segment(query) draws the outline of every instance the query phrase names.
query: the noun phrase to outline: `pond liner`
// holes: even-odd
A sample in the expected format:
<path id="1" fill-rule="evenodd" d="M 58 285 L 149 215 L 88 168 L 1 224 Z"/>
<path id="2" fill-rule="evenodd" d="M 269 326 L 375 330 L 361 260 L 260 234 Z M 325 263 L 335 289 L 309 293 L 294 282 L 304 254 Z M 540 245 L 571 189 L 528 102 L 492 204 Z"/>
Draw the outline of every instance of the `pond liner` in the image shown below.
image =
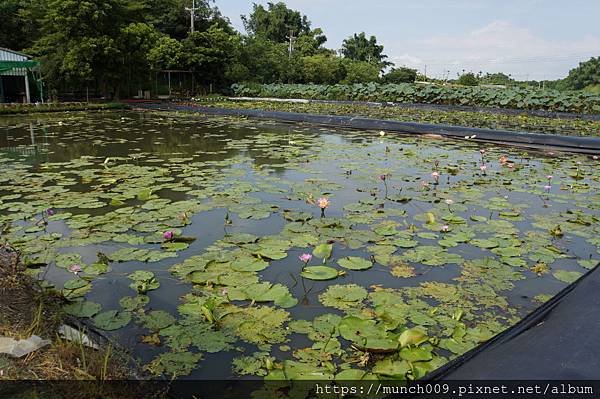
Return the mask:
<path id="1" fill-rule="evenodd" d="M 600 347 L 597 343 L 600 326 L 600 265 L 592 270 L 531 313 L 514 326 L 508 329 L 487 342 L 462 355 L 424 377 L 424 381 L 457 380 L 467 381 L 478 380 L 573 380 L 600 380 Z"/>
<path id="2" fill-rule="evenodd" d="M 467 112 L 486 113 L 517 116 L 524 115 L 555 119 L 579 119 L 593 121 L 600 121 L 600 114 L 575 113 L 554 111 L 525 109 L 507 108 L 482 107 L 459 105 L 416 103 L 383 102 L 344 100 L 297 99 L 273 98 L 249 97 L 228 97 L 227 99 L 231 101 L 250 101 L 261 102 L 259 101 L 273 102 L 302 103 L 307 104 L 311 103 L 320 104 L 345 105 L 352 105 L 374 107 L 393 107 L 407 109 L 419 109 L 429 111 L 452 111 Z"/>
<path id="3" fill-rule="evenodd" d="M 250 109 L 237 109 L 197 106 L 168 103 L 147 103 L 138 105 L 138 108 L 160 110 L 194 112 L 215 115 L 248 117 L 297 123 L 305 123 L 317 125 L 366 130 L 376 130 L 421 135 L 438 135 L 451 138 L 472 141 L 480 141 L 510 145 L 517 145 L 536 148 L 555 149 L 560 151 L 590 154 L 600 154 L 600 137 L 583 137 L 536 133 L 530 133 L 455 126 L 386 120 L 357 117 L 310 114 L 275 111 L 266 111 Z"/>

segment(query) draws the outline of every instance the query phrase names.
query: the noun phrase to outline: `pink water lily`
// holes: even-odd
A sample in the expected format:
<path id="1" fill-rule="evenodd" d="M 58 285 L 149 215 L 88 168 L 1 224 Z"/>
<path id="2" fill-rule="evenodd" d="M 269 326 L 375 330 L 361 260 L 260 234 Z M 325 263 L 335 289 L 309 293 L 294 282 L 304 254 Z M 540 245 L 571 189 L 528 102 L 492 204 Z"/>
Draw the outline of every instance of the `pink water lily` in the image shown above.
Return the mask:
<path id="1" fill-rule="evenodd" d="M 329 207 L 330 203 L 329 199 L 325 197 L 324 197 L 317 199 L 317 204 L 321 209 L 325 209 Z"/>
<path id="2" fill-rule="evenodd" d="M 435 171 L 431 173 L 431 176 L 437 180 L 438 178 L 439 180 L 440 175 L 441 174 L 437 171 Z"/>
<path id="3" fill-rule="evenodd" d="M 174 236 L 174 232 L 172 231 L 167 231 L 163 233 L 163 238 L 166 240 L 172 240 Z"/>
<path id="4" fill-rule="evenodd" d="M 45 210 L 46 214 L 49 216 L 53 216 L 55 213 L 55 211 L 51 208 L 49 208 Z"/>
<path id="5" fill-rule="evenodd" d="M 481 171 L 484 172 L 487 170 L 487 166 L 485 165 L 481 165 L 480 168 Z"/>
<path id="6" fill-rule="evenodd" d="M 551 185 L 545 185 L 544 188 L 546 191 L 550 191 L 552 187 Z"/>
<path id="7" fill-rule="evenodd" d="M 448 225 L 443 225 L 441 229 L 441 231 L 445 233 L 449 231 L 449 229 L 450 229 Z"/>
<path id="8" fill-rule="evenodd" d="M 69 267 L 69 271 L 74 274 L 77 275 L 83 271 L 83 270 L 81 266 L 77 264 L 74 264 Z"/>
<path id="9" fill-rule="evenodd" d="M 448 205 L 451 205 L 455 202 L 451 199 L 446 199 L 444 202 Z"/>
<path id="10" fill-rule="evenodd" d="M 384 173 L 383 175 L 381 175 L 380 174 L 379 179 L 385 182 L 387 177 Z"/>
<path id="11" fill-rule="evenodd" d="M 593 160 L 597 160 L 600 159 L 600 157 L 596 155 L 595 154 L 592 158 Z"/>
<path id="12" fill-rule="evenodd" d="M 312 257 L 312 255 L 307 253 L 305 253 L 299 256 L 299 260 L 305 264 L 306 264 L 311 261 Z"/>

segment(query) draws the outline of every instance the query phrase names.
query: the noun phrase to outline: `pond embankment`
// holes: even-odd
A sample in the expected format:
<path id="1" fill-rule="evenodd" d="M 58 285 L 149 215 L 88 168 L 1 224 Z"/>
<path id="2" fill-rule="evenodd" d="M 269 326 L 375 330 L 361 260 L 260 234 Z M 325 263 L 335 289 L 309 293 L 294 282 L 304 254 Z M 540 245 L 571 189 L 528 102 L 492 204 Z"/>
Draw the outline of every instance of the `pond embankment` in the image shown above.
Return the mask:
<path id="1" fill-rule="evenodd" d="M 28 275 L 21 261 L 19 252 L 8 245 L 0 244 L 0 333 L 3 353 L 10 350 L 11 340 L 22 343 L 32 341 L 44 342 L 35 349 L 22 345 L 24 350 L 18 349 L 20 357 L 12 356 L 5 353 L 0 354 L 0 380 L 108 380 L 133 378 L 134 374 L 129 367 L 127 357 L 109 343 L 98 339 L 90 332 L 86 331 L 74 320 L 69 318 L 62 310 L 63 300 L 57 293 L 43 288 L 41 282 Z"/>

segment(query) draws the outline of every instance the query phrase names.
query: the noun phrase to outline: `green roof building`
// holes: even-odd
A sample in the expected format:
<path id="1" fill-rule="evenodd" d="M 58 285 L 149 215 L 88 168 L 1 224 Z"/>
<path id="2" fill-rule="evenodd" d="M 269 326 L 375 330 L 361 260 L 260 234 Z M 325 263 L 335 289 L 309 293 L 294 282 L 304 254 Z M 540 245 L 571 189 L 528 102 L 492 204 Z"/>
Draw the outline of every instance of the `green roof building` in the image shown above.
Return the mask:
<path id="1" fill-rule="evenodd" d="M 39 101 L 43 102 L 43 91 L 40 72 L 40 64 L 27 55 L 16 51 L 0 47 L 0 103 L 31 103 L 32 101 Z"/>

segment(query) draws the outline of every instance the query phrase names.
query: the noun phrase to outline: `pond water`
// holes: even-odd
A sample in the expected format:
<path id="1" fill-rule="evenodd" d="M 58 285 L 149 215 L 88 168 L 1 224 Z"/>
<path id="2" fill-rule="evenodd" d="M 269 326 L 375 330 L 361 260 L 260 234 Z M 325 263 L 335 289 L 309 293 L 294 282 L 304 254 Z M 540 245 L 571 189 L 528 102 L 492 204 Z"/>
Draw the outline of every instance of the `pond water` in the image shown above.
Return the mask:
<path id="1" fill-rule="evenodd" d="M 170 114 L 103 112 L 0 119 L 0 237 L 22 250 L 30 272 L 60 291 L 71 301 L 64 310 L 87 320 L 126 348 L 154 374 L 199 379 L 256 378 L 317 379 L 418 378 L 507 328 L 596 265 L 600 257 L 600 205 L 598 161 L 586 156 L 538 153 L 473 143 L 425 139 L 373 132 L 346 131 L 236 119 Z M 305 263 L 298 258 L 304 253 L 313 257 Z"/>

